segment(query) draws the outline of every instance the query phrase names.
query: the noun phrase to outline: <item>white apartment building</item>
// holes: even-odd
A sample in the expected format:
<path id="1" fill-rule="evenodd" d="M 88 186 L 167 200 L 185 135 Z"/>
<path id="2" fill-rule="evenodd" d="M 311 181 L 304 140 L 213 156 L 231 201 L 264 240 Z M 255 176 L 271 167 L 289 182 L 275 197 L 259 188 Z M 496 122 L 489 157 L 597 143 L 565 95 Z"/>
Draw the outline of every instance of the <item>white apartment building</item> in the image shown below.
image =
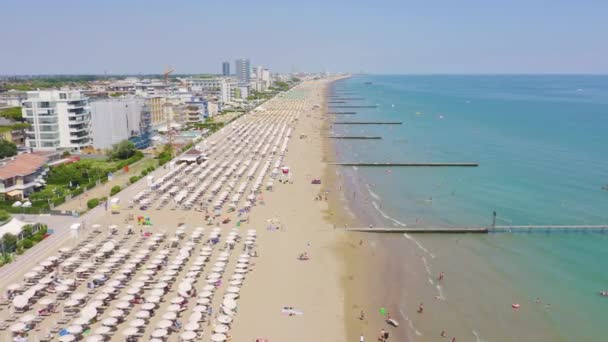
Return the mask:
<path id="1" fill-rule="evenodd" d="M 186 80 L 192 92 L 201 93 L 206 97 L 215 97 L 223 103 L 227 103 L 232 102 L 235 98 L 237 93 L 238 85 L 234 79 L 226 77 L 218 78 L 191 78 Z"/>
<path id="2" fill-rule="evenodd" d="M 91 128 L 91 114 L 88 100 L 79 90 L 45 90 L 41 91 L 28 91 L 25 98 L 22 102 L 22 116 L 32 125 L 26 132 L 26 146 L 36 150 L 54 150 L 58 149 L 71 150 L 79 150 L 92 145 Z"/>

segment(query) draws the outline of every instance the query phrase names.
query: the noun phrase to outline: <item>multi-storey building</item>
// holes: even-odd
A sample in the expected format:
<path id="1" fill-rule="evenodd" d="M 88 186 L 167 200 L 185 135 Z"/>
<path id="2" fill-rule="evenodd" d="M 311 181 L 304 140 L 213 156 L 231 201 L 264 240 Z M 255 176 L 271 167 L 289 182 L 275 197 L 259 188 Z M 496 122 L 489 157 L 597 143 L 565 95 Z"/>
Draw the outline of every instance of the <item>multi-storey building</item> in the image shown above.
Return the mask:
<path id="1" fill-rule="evenodd" d="M 248 83 L 249 85 L 250 77 L 250 63 L 249 59 L 238 59 L 235 61 L 235 65 L 236 71 L 235 69 L 237 79 L 239 83 L 247 85 Z"/>
<path id="2" fill-rule="evenodd" d="M 146 148 L 150 146 L 151 115 L 148 107 L 145 106 L 145 99 L 141 98 L 113 98 L 91 102 L 92 125 L 93 147 L 101 149 L 107 149 L 124 140 L 129 140 L 134 142 L 138 148 Z"/>
<path id="3" fill-rule="evenodd" d="M 225 104 L 231 102 L 236 97 L 238 90 L 238 85 L 233 78 L 221 78 L 191 78 L 186 80 L 191 91 L 202 94 L 206 99 L 210 99 L 214 98 Z"/>
<path id="4" fill-rule="evenodd" d="M 43 91 L 27 91 L 26 98 L 22 102 L 22 110 L 23 118 L 28 121 L 31 125 L 26 132 L 26 146 L 36 150 L 54 150 L 58 149 L 73 150 L 79 150 L 92 145 L 91 128 L 91 114 L 88 99 L 78 90 L 45 90 Z"/>
<path id="5" fill-rule="evenodd" d="M 230 63 L 228 62 L 223 62 L 222 65 L 222 75 L 226 77 L 230 76 Z"/>

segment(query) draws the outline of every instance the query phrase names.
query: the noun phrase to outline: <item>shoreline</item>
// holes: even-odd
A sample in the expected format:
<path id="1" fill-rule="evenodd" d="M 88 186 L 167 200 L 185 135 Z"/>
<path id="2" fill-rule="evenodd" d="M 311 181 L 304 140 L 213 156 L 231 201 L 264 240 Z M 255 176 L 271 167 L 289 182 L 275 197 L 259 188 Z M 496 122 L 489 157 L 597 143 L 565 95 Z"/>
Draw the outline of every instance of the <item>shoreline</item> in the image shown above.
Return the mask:
<path id="1" fill-rule="evenodd" d="M 381 250 L 382 242 L 375 235 L 360 233 L 348 232 L 334 246 L 336 253 L 344 262 L 344 273 L 341 280 L 341 285 L 345 296 L 344 307 L 344 325 L 346 329 L 346 337 L 348 341 L 356 341 L 362 333 L 367 341 L 374 341 L 382 328 L 388 331 L 392 340 L 405 341 L 411 341 L 403 324 L 398 328 L 392 327 L 387 324 L 384 317 L 378 313 L 379 308 L 386 308 L 399 323 L 406 324 L 396 313 L 400 310 L 391 306 L 389 299 L 393 297 L 399 289 L 394 289 L 382 281 L 391 278 L 390 272 L 385 271 L 385 262 L 390 256 Z M 349 226 L 364 226 L 373 221 L 373 217 L 361 217 L 362 211 L 358 210 L 358 203 L 349 199 L 350 189 L 362 194 L 364 189 L 352 179 L 348 179 L 340 169 L 327 165 L 325 169 L 324 179 L 332 186 L 332 195 L 328 199 L 330 214 L 328 218 L 337 229 Z M 327 136 L 330 131 L 332 119 L 326 114 L 329 110 L 327 103 L 328 96 L 331 90 L 331 83 L 326 90 L 323 107 L 325 120 L 322 130 L 322 136 Z M 329 139 L 323 139 L 324 160 L 335 160 L 336 148 Z M 364 319 L 360 319 L 362 310 L 364 314 Z M 397 280 L 392 278 L 389 284 Z"/>

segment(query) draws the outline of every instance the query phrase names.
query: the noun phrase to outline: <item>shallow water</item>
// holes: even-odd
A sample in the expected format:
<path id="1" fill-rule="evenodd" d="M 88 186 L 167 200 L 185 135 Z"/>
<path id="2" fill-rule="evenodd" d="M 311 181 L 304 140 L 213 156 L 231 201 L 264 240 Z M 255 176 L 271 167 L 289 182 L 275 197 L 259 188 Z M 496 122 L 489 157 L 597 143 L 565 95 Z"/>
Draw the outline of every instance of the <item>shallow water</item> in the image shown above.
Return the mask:
<path id="1" fill-rule="evenodd" d="M 608 76 L 359 76 L 335 83 L 334 88 L 352 91 L 356 97 L 365 97 L 364 101 L 350 101 L 349 105 L 378 104 L 378 109 L 354 109 L 359 114 L 339 116 L 339 120 L 402 121 L 404 125 L 378 126 L 334 125 L 336 134 L 381 135 L 383 140 L 355 140 L 335 141 L 338 161 L 446 162 L 480 162 L 479 168 L 350 168 L 341 172 L 360 184 L 360 188 L 344 194 L 360 203 L 357 209 L 361 216 L 376 225 L 432 226 L 436 225 L 479 226 L 492 224 L 492 211 L 497 210 L 498 224 L 509 225 L 542 224 L 608 224 L 608 192 L 600 188 L 608 182 L 608 109 Z M 445 288 L 448 305 L 458 312 L 459 326 L 488 340 L 507 340 L 503 334 L 520 325 L 526 340 L 559 336 L 565 340 L 590 341 L 602 340 L 608 330 L 601 320 L 608 307 L 608 301 L 598 296 L 598 291 L 608 288 L 608 268 L 604 265 L 608 252 L 606 245 L 608 234 L 538 232 L 510 234 L 500 233 L 483 236 L 415 236 L 416 244 L 403 237 L 392 237 L 402 243 L 417 249 L 415 259 L 426 255 L 425 249 L 436 256 L 419 260 L 423 270 L 427 267 L 432 275 L 445 270 L 451 282 Z M 509 306 L 514 301 L 521 302 L 522 308 L 515 316 Z M 533 303 L 540 296 L 543 304 Z M 425 320 L 421 329 L 431 325 Z"/>

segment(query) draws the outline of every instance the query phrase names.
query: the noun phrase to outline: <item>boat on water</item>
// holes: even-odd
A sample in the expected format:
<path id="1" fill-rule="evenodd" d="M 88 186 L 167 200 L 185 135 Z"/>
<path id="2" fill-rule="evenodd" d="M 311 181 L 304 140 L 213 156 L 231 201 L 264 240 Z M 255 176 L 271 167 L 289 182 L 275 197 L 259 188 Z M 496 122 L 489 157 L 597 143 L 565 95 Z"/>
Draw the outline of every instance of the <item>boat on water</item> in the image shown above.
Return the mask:
<path id="1" fill-rule="evenodd" d="M 371 82 L 364 82 L 364 84 L 369 85 L 374 84 Z"/>
<path id="2" fill-rule="evenodd" d="M 604 190 L 608 191 L 608 184 L 603 186 L 602 185 L 601 189 Z"/>

